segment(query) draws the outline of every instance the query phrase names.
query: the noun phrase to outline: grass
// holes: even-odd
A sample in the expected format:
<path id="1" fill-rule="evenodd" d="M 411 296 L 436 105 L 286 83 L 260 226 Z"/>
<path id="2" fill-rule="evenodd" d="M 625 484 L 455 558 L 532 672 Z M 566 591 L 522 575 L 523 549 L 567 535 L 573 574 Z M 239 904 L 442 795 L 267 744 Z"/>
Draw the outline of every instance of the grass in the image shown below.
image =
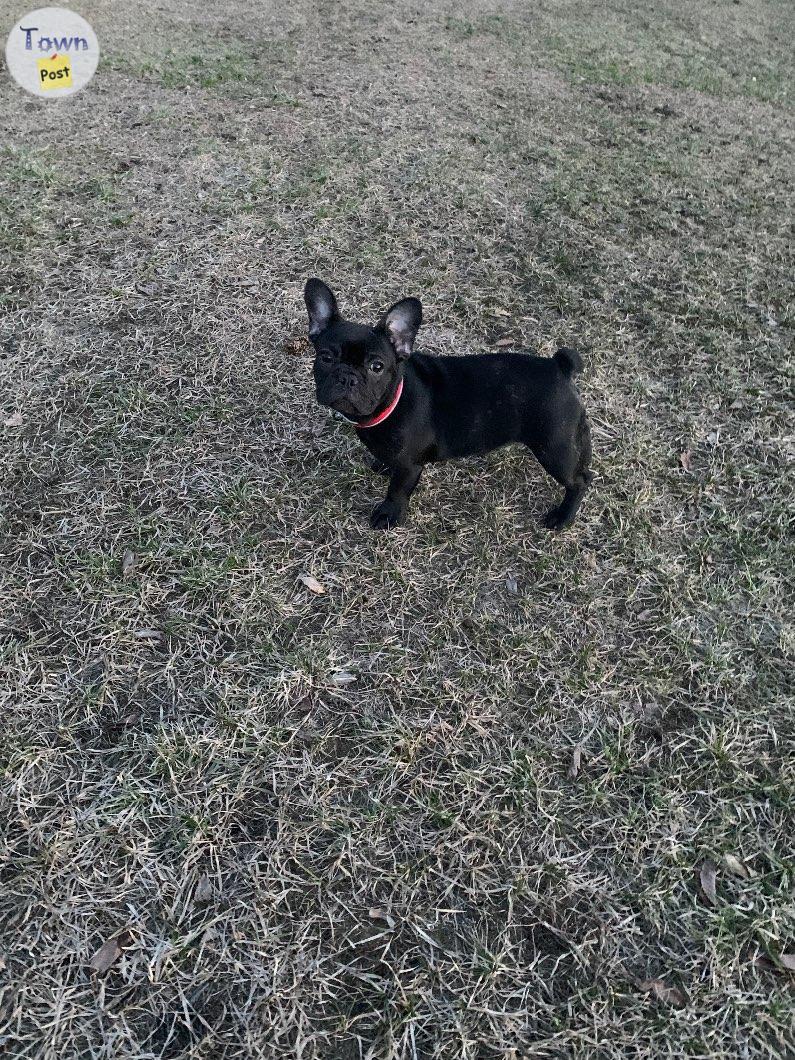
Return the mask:
<path id="1" fill-rule="evenodd" d="M 403 11 L 361 0 L 341 5 L 226 5 L 216 13 L 163 4 L 157 21 L 113 4 L 88 12 L 106 55 L 91 87 L 57 109 L 59 137 L 9 81 L 4 86 L 0 188 L 0 475 L 0 694 L 2 698 L 0 855 L 0 1041 L 11 1056 L 505 1060 L 509 1058 L 784 1058 L 793 1054 L 793 955 L 792 470 L 792 16 L 787 4 L 758 0 L 709 9 L 666 2 L 647 14 L 618 0 L 602 5 L 430 4 Z M 573 531 L 553 538 L 538 525 L 557 490 L 518 450 L 427 471 L 404 530 L 374 536 L 366 519 L 384 484 L 365 468 L 355 437 L 314 403 L 301 290 L 312 273 L 332 281 L 350 315 L 367 321 L 404 293 L 424 300 L 423 349 L 441 353 L 484 351 L 505 336 L 544 352 L 575 344 L 587 361 L 580 387 L 593 424 L 596 481 Z M 100 973 L 88 963 L 106 941 L 121 939 Z M 714 899 L 700 883 L 707 862 L 716 866 Z M 327 589 L 317 596 L 300 579 L 308 573 Z"/>

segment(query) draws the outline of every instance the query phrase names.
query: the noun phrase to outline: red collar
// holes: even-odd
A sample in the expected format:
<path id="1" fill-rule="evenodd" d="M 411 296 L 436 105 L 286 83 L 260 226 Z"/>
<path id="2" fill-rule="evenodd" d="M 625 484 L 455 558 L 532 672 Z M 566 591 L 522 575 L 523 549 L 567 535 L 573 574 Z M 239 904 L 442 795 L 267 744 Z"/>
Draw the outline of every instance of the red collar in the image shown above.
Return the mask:
<path id="1" fill-rule="evenodd" d="M 403 389 L 403 379 L 401 378 L 395 393 L 387 407 L 378 414 L 361 422 L 355 423 L 356 429 L 370 428 L 379 424 L 386 420 L 392 413 L 396 407 L 400 399 Z"/>

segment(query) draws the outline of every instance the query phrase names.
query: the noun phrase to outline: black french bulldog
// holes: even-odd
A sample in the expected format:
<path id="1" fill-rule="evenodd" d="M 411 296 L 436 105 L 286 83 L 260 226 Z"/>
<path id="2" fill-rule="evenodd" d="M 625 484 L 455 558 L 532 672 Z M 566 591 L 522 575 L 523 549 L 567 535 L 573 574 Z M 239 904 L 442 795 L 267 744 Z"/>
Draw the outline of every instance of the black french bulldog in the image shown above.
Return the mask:
<path id="1" fill-rule="evenodd" d="M 578 352 L 563 347 L 550 359 L 523 353 L 498 353 L 456 357 L 413 354 L 414 342 L 423 317 L 420 300 L 406 297 L 391 307 L 374 327 L 348 322 L 341 317 L 334 294 L 324 282 L 314 277 L 306 283 L 304 295 L 309 317 L 309 336 L 315 350 L 314 373 L 318 401 L 352 419 L 361 439 L 376 459 L 375 469 L 391 476 L 386 497 L 372 512 L 371 526 L 385 530 L 405 522 L 409 500 L 426 463 L 485 453 L 511 443 L 523 443 L 533 452 L 547 472 L 566 489 L 561 504 L 547 512 L 545 526 L 560 531 L 572 523 L 592 478 L 590 433 L 587 418 L 571 378 L 582 366 Z"/>

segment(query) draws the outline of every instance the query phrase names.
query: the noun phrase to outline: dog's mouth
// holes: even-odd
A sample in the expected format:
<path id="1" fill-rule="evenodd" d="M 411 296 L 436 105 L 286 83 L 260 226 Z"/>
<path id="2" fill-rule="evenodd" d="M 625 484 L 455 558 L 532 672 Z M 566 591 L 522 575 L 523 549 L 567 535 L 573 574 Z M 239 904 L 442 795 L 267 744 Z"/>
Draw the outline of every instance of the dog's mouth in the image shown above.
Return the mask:
<path id="1" fill-rule="evenodd" d="M 370 410 L 362 409 L 356 401 L 355 396 L 348 389 L 337 386 L 318 389 L 317 396 L 319 403 L 350 418 L 362 418 L 370 415 Z"/>
<path id="2" fill-rule="evenodd" d="M 360 418 L 367 414 L 362 412 L 350 401 L 346 399 L 339 400 L 327 403 L 331 409 L 353 419 Z"/>

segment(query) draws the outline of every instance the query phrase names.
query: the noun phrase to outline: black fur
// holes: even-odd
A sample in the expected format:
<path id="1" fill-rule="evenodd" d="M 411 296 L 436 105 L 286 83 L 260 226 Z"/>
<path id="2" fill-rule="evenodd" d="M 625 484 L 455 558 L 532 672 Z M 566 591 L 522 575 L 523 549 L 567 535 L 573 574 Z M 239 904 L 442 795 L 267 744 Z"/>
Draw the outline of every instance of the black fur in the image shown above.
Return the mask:
<path id="1" fill-rule="evenodd" d="M 387 408 L 402 377 L 405 389 L 395 409 L 382 424 L 357 430 L 361 440 L 391 476 L 386 498 L 373 510 L 371 526 L 383 530 L 405 522 L 409 499 L 426 463 L 482 454 L 510 443 L 524 443 L 565 491 L 562 502 L 546 514 L 546 527 L 559 530 L 571 525 L 592 477 L 590 433 L 586 415 L 571 378 L 583 366 L 578 352 L 563 347 L 550 359 L 523 353 L 501 353 L 456 357 L 435 357 L 411 352 L 423 316 L 418 299 L 409 298 L 395 304 L 374 327 L 347 322 L 340 316 L 334 295 L 322 281 L 312 278 L 306 283 L 305 298 L 310 320 L 310 338 L 315 348 L 314 371 L 318 401 L 360 423 Z"/>

